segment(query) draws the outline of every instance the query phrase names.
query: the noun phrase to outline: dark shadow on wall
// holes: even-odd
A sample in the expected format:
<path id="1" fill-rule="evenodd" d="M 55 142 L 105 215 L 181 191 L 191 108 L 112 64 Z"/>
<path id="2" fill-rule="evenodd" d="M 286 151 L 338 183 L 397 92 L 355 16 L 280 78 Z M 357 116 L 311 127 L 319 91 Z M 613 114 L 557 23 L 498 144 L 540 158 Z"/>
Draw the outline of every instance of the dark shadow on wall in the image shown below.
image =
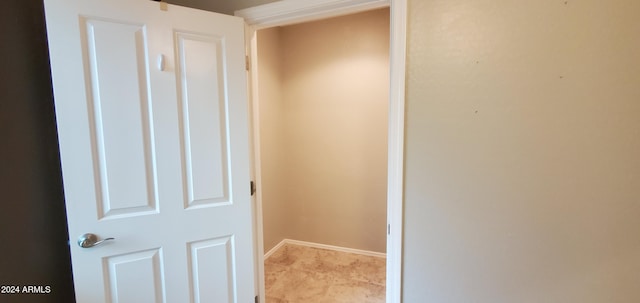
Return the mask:
<path id="1" fill-rule="evenodd" d="M 0 8 L 0 226 L 0 302 L 75 302 L 74 296 L 60 163 L 54 109 L 43 5 L 42 0 L 1 0 Z"/>

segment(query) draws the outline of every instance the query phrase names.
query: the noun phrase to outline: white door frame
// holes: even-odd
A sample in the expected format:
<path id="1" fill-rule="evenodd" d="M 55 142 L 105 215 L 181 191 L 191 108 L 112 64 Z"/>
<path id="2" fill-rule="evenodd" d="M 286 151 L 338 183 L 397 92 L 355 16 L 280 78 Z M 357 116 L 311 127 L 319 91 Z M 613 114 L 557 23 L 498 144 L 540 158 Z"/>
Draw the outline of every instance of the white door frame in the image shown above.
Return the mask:
<path id="1" fill-rule="evenodd" d="M 388 133 L 388 174 L 387 197 L 387 221 L 388 225 L 387 250 L 386 303 L 401 303 L 403 203 L 404 136 L 405 90 L 406 32 L 407 0 L 283 0 L 238 11 L 234 14 L 244 18 L 247 25 L 247 45 L 251 63 L 250 72 L 251 117 L 253 136 L 254 177 L 258 185 L 262 184 L 260 177 L 260 165 L 259 106 L 258 97 L 257 48 L 256 31 L 264 28 L 287 25 L 360 12 L 376 8 L 391 7 L 390 54 L 390 81 Z M 265 299 L 264 272 L 264 255 L 262 211 L 262 199 L 260 186 L 258 186 L 255 198 L 256 202 L 255 216 L 256 237 L 258 284 L 260 297 Z"/>

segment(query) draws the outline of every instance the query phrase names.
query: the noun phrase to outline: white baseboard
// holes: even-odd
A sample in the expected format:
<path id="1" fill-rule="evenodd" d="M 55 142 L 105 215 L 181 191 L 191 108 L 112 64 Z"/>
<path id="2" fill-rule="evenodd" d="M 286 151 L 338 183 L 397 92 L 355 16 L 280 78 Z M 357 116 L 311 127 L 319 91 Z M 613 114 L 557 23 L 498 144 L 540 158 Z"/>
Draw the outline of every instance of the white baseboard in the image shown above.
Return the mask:
<path id="1" fill-rule="evenodd" d="M 266 260 L 267 259 L 279 249 L 286 244 L 287 239 L 284 239 L 272 248 L 267 252 L 264 255 L 264 260 Z"/>
<path id="2" fill-rule="evenodd" d="M 264 256 L 265 260 L 269 258 L 272 254 L 286 244 L 296 245 L 329 250 L 337 251 L 341 252 L 357 254 L 369 256 L 382 258 L 386 258 L 386 254 L 384 253 L 355 249 L 323 244 L 316 243 L 289 239 L 284 239 L 274 247 L 267 252 Z"/>

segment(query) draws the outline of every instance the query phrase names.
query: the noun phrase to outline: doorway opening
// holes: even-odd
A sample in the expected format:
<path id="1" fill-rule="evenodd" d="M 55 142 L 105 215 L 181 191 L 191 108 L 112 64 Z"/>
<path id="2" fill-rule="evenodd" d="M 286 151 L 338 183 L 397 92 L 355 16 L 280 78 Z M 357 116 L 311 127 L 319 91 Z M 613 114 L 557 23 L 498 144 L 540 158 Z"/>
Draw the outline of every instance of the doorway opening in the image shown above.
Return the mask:
<path id="1" fill-rule="evenodd" d="M 383 8 L 324 20 L 259 30 L 256 35 L 257 56 L 252 63 L 258 71 L 253 84 L 258 102 L 254 108 L 254 142 L 256 146 L 256 176 L 259 180 L 258 198 L 260 202 L 263 242 L 258 263 L 265 261 L 266 300 L 292 300 L 335 299 L 336 294 L 346 296 L 358 302 L 385 302 L 385 262 L 387 239 L 387 144 L 390 64 L 389 59 L 389 8 Z M 299 282 L 282 280 L 291 276 Z"/>

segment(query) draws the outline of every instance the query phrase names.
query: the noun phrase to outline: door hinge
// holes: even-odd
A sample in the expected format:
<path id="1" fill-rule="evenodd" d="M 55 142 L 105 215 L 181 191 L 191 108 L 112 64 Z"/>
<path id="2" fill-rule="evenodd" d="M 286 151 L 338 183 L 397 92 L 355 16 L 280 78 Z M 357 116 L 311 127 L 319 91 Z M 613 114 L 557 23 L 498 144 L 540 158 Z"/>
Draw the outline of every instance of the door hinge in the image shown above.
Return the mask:
<path id="1" fill-rule="evenodd" d="M 390 235 L 390 224 L 388 224 L 387 229 L 387 234 Z"/>
<path id="2" fill-rule="evenodd" d="M 251 181 L 250 184 L 250 191 L 252 197 L 255 194 L 256 190 L 256 185 L 254 181 Z"/>
<path id="3" fill-rule="evenodd" d="M 248 55 L 246 55 L 245 58 L 245 62 L 246 70 L 249 71 L 250 69 L 250 59 Z"/>
<path id="4" fill-rule="evenodd" d="M 259 303 L 259 297 L 257 296 L 255 296 L 255 303 Z"/>

